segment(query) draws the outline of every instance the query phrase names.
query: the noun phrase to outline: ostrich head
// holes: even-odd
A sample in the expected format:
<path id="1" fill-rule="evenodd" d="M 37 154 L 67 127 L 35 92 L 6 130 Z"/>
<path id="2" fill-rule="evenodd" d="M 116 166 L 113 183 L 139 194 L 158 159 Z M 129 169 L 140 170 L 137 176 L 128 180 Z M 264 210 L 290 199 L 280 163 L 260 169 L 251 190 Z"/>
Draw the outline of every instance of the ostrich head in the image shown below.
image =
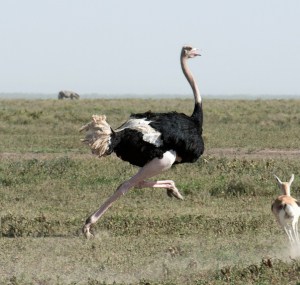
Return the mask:
<path id="1" fill-rule="evenodd" d="M 197 48 L 194 48 L 190 46 L 186 45 L 187 46 L 183 46 L 181 53 L 181 56 L 188 58 L 193 58 L 197 56 L 201 56 L 200 55 Z"/>

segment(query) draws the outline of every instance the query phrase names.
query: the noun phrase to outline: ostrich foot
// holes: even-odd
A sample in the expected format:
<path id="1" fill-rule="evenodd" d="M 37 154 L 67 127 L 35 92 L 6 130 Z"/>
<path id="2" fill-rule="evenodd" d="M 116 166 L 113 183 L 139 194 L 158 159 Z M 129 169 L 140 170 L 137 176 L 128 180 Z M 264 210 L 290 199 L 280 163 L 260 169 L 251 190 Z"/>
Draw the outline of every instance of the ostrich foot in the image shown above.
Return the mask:
<path id="1" fill-rule="evenodd" d="M 87 239 L 94 238 L 94 236 L 90 231 L 90 227 L 85 225 L 82 230 L 82 231 L 84 235 Z"/>
<path id="2" fill-rule="evenodd" d="M 170 198 L 174 197 L 181 200 L 184 200 L 183 196 L 182 196 L 178 190 L 179 189 L 169 189 L 171 188 L 167 189 L 167 194 Z"/>

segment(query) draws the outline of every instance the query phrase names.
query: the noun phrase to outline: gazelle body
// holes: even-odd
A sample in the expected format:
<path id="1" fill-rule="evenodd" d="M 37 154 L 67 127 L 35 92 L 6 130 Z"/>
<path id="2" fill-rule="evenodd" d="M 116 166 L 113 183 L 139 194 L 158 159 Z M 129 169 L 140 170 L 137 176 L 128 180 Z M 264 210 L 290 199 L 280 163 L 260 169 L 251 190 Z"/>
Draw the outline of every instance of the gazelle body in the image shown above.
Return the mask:
<path id="1" fill-rule="evenodd" d="M 282 227 L 287 235 L 292 246 L 300 244 L 299 238 L 298 227 L 298 221 L 300 214 L 300 203 L 294 198 L 290 195 L 290 191 L 291 185 L 294 179 L 294 174 L 293 174 L 288 182 L 282 182 L 275 174 L 274 176 L 276 179 L 278 185 L 282 192 L 282 195 L 278 196 L 273 203 L 271 209 L 276 218 L 278 222 Z"/>

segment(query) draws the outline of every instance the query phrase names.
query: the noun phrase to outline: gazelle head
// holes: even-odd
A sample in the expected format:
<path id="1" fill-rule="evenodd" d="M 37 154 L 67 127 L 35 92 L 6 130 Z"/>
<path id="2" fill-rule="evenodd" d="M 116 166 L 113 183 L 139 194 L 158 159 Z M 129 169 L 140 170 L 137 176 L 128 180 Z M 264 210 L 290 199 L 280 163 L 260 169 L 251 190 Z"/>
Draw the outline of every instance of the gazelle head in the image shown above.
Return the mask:
<path id="1" fill-rule="evenodd" d="M 277 183 L 283 194 L 284 195 L 290 196 L 290 188 L 292 183 L 294 179 L 294 174 L 292 174 L 290 180 L 287 182 L 282 182 L 274 173 L 274 176 L 277 181 Z"/>

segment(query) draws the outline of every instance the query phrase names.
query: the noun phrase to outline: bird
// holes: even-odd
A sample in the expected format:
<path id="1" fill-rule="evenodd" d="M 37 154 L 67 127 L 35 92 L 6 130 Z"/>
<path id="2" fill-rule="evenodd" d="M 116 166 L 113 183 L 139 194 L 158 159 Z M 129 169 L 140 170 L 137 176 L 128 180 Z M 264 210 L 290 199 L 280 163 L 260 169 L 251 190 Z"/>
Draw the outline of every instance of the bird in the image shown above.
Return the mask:
<path id="1" fill-rule="evenodd" d="M 126 193 L 133 187 L 138 188 L 150 187 L 157 188 L 166 188 L 168 196 L 183 200 L 183 197 L 177 188 L 173 180 L 150 181 L 149 179 L 171 168 L 173 164 L 196 162 L 204 152 L 204 142 L 202 137 L 203 127 L 203 115 L 202 100 L 198 86 L 187 64 L 188 59 L 194 58 L 200 56 L 198 49 L 188 45 L 182 47 L 180 55 L 180 62 L 183 73 L 192 89 L 194 98 L 194 109 L 190 116 L 174 111 L 163 113 L 148 111 L 144 113 L 131 114 L 128 120 L 115 130 L 107 123 L 105 115 L 92 115 L 92 121 L 81 127 L 80 131 L 86 131 L 85 138 L 81 140 L 90 147 L 93 154 L 102 157 L 115 153 L 120 159 L 140 168 L 137 173 L 118 187 L 112 196 L 103 203 L 98 210 L 88 217 L 82 229 L 84 234 L 88 238 L 94 236 L 90 231 L 91 226 L 105 213 L 116 200 Z"/>
<path id="2" fill-rule="evenodd" d="M 290 180 L 287 182 L 282 182 L 275 174 L 274 176 L 277 181 L 278 186 L 282 192 L 282 195 L 278 196 L 272 204 L 271 209 L 277 220 L 279 224 L 283 229 L 287 235 L 290 242 L 291 246 L 299 245 L 298 221 L 300 214 L 300 202 L 291 196 L 290 191 L 291 185 L 294 179 L 294 174 L 292 174 Z"/>

